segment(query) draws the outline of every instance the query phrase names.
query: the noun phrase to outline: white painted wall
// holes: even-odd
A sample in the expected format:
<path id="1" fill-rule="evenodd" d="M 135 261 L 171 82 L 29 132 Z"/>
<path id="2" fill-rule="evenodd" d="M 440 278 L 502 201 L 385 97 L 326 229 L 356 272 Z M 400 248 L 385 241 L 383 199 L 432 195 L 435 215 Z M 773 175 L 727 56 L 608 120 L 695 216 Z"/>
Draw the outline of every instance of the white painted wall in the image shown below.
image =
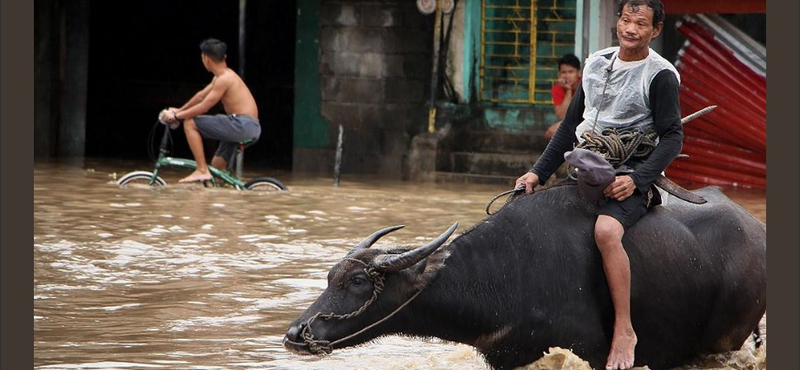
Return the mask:
<path id="1" fill-rule="evenodd" d="M 582 40 L 576 40 L 576 46 L 576 50 L 580 50 L 577 45 L 579 42 L 583 48 L 582 52 L 589 52 L 581 57 L 584 58 L 589 54 L 595 51 L 618 44 L 616 38 L 616 30 L 617 12 L 615 0 L 578 0 L 584 4 L 583 8 L 586 12 L 584 22 L 578 22 L 584 27 L 589 27 Z M 658 37 L 651 42 L 650 47 L 661 54 L 662 48 L 662 37 Z M 576 32 L 576 38 L 579 33 Z"/>

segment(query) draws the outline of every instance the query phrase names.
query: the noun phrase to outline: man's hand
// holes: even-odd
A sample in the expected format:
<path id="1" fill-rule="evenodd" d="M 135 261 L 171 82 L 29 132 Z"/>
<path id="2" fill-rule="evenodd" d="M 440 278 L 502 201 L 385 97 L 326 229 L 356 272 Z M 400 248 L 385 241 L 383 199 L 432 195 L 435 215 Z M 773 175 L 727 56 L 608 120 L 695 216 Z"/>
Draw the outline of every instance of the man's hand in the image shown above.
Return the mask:
<path id="1" fill-rule="evenodd" d="M 569 91 L 571 92 L 573 88 L 572 83 L 565 78 L 559 78 L 557 81 L 558 85 L 562 87 L 565 91 Z"/>
<path id="2" fill-rule="evenodd" d="M 159 113 L 158 118 L 160 122 L 166 124 L 166 123 L 170 123 L 174 120 L 174 116 L 172 112 L 168 108 L 163 110 Z"/>
<path id="3" fill-rule="evenodd" d="M 604 195 L 609 198 L 616 199 L 614 200 L 620 201 L 624 200 L 631 196 L 636 188 L 635 183 L 629 175 L 625 175 L 621 176 L 616 176 L 614 181 L 604 190 Z"/>
<path id="4" fill-rule="evenodd" d="M 528 172 L 517 179 L 516 182 L 515 188 L 519 187 L 524 184 L 525 188 L 525 192 L 528 194 L 532 193 L 535 186 L 538 185 L 539 181 L 538 175 L 532 172 Z"/>
<path id="5" fill-rule="evenodd" d="M 159 121 L 164 124 L 169 126 L 169 128 L 174 130 L 178 128 L 181 122 L 176 117 L 177 108 L 170 107 L 163 110 L 159 113 Z"/>

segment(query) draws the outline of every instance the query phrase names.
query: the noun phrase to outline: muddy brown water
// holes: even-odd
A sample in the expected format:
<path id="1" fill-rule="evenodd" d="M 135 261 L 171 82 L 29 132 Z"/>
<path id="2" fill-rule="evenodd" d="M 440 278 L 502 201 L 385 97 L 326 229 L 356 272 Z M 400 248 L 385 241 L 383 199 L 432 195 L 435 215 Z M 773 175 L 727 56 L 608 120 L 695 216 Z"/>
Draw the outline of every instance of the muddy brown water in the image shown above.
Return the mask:
<path id="1" fill-rule="evenodd" d="M 245 173 L 245 178 L 268 174 L 283 180 L 291 191 L 282 193 L 240 191 L 175 184 L 182 173 L 164 173 L 169 186 L 157 189 L 141 187 L 119 189 L 113 179 L 135 169 L 148 169 L 148 164 L 87 160 L 80 165 L 44 162 L 34 165 L 34 368 L 41 369 L 444 369 L 488 370 L 487 366 L 471 347 L 430 339 L 389 336 L 368 345 L 336 351 L 325 357 L 292 355 L 280 343 L 289 323 L 324 290 L 327 271 L 357 242 L 377 229 L 402 223 L 407 227 L 381 239 L 376 245 L 419 245 L 432 239 L 457 220 L 461 231 L 483 219 L 488 200 L 508 188 L 501 186 L 452 184 L 423 184 L 343 176 L 339 187 L 334 187 L 332 178 L 303 177 L 285 173 Z M 682 369 L 765 369 L 766 346 L 755 350 L 750 340 L 737 352 L 709 357 Z M 766 196 L 763 190 L 725 189 L 728 195 L 766 223 Z M 766 316 L 762 321 L 762 334 L 766 337 Z M 580 369 L 577 365 L 566 364 L 564 369 Z"/>

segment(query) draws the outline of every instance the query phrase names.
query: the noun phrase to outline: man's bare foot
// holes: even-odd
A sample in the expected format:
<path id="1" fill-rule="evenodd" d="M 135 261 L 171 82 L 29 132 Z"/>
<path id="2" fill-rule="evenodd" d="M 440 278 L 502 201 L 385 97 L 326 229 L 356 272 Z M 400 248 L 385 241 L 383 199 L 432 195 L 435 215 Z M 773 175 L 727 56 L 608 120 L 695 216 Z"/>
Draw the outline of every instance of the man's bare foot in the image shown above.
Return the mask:
<path id="1" fill-rule="evenodd" d="M 634 352 L 637 342 L 637 338 L 634 332 L 632 331 L 623 331 L 619 334 L 615 332 L 607 362 L 605 369 L 607 370 L 628 369 L 632 368 L 634 364 Z"/>
<path id="2" fill-rule="evenodd" d="M 197 171 L 194 171 L 193 173 L 187 176 L 180 180 L 179 179 L 179 183 L 188 183 L 202 181 L 211 180 L 212 176 L 209 172 L 205 172 L 205 173 Z"/>

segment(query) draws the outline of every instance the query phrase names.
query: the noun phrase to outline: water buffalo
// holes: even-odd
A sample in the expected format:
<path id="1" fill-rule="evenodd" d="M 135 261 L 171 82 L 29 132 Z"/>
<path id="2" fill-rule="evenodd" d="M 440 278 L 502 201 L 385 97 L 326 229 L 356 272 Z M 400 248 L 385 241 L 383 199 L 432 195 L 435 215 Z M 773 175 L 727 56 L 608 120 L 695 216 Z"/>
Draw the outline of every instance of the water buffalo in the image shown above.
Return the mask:
<path id="1" fill-rule="evenodd" d="M 304 313 L 290 325 L 283 342 L 288 350 L 301 354 L 323 354 L 337 348 L 358 345 L 388 334 L 438 338 L 474 346 L 494 369 L 509 369 L 528 364 L 540 358 L 550 347 L 568 348 L 596 368 L 604 368 L 612 334 L 613 310 L 599 254 L 592 236 L 594 206 L 580 199 L 573 184 L 552 187 L 518 198 L 445 245 L 457 223 L 435 240 L 421 247 L 384 250 L 369 247 L 381 237 L 403 226 L 381 229 L 354 247 L 328 274 L 328 287 Z M 692 204 L 673 197 L 649 213 L 625 234 L 623 241 L 629 256 L 632 273 L 631 313 L 639 341 L 635 351 L 635 366 L 649 366 L 652 370 L 681 366 L 700 355 L 738 350 L 751 335 L 757 335 L 757 327 L 766 310 L 766 226 L 712 186 L 694 192 L 709 201 L 705 204 Z"/>

